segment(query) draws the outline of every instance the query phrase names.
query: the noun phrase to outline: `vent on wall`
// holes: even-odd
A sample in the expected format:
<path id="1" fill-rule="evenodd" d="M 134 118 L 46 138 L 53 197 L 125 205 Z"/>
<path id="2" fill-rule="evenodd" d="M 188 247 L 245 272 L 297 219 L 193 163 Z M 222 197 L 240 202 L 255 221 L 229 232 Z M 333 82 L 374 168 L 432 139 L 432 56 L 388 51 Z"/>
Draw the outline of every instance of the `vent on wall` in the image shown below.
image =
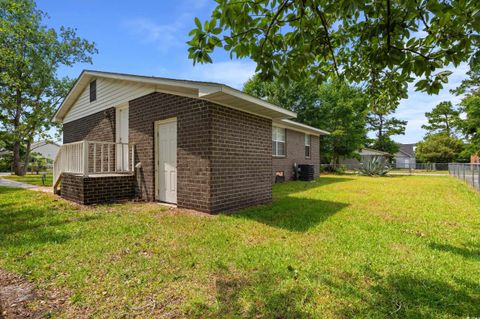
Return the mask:
<path id="1" fill-rule="evenodd" d="M 96 80 L 95 80 L 91 82 L 90 83 L 90 102 L 92 102 L 96 100 Z"/>
<path id="2" fill-rule="evenodd" d="M 284 171 L 276 171 L 275 176 L 275 183 L 280 183 L 285 181 L 285 178 Z"/>

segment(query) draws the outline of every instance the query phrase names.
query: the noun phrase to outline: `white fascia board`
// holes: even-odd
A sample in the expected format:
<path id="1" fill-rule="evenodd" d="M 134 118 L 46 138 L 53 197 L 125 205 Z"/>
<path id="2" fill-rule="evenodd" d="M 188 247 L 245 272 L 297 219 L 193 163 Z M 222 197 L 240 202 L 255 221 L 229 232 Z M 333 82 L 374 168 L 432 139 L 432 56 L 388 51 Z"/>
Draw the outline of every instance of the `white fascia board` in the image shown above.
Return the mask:
<path id="1" fill-rule="evenodd" d="M 259 98 L 254 97 L 242 92 L 232 88 L 226 86 L 222 86 L 221 91 L 225 93 L 236 97 L 244 100 L 258 105 L 271 110 L 285 114 L 287 117 L 292 118 L 296 118 L 297 114 L 296 113 L 270 103 Z"/>
<path id="2" fill-rule="evenodd" d="M 326 131 L 307 125 L 293 121 L 286 119 L 281 120 L 284 124 L 286 128 L 297 129 L 297 130 L 305 132 L 309 134 L 326 135 L 330 135 L 330 133 Z M 278 124 L 278 122 L 274 122 L 274 125 Z"/>

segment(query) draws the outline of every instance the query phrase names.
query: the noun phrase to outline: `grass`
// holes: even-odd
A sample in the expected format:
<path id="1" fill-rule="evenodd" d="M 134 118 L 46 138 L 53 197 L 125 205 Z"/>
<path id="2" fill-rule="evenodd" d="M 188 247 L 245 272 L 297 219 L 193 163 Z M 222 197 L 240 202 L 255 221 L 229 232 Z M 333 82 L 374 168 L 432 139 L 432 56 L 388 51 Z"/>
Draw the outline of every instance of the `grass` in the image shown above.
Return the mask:
<path id="1" fill-rule="evenodd" d="M 46 174 L 46 178 L 45 185 L 42 184 L 42 174 L 35 174 L 29 173 L 23 176 L 15 175 L 1 176 L 0 178 L 2 178 L 17 181 L 26 183 L 39 186 L 52 186 L 52 173 L 48 173 Z"/>
<path id="2" fill-rule="evenodd" d="M 480 195 L 459 181 L 448 177 L 410 176 L 375 178 L 355 176 L 326 176 L 313 183 L 292 182 L 274 186 L 274 203 L 229 215 L 210 216 L 183 211 L 172 211 L 155 204 L 128 204 L 82 208 L 56 199 L 51 195 L 23 190 L 0 188 L 0 267 L 22 274 L 44 289 L 65 291 L 69 299 L 63 309 L 50 315 L 63 318 L 92 316 L 102 318 L 140 317 L 315 318 L 463 318 L 480 316 Z"/>
<path id="3" fill-rule="evenodd" d="M 392 173 L 398 173 L 411 174 L 409 173 L 416 174 L 423 174 L 438 175 L 436 174 L 443 175 L 447 175 L 449 174 L 448 170 L 434 170 L 416 169 L 412 169 L 411 171 L 408 169 L 393 169 L 389 171 Z"/>

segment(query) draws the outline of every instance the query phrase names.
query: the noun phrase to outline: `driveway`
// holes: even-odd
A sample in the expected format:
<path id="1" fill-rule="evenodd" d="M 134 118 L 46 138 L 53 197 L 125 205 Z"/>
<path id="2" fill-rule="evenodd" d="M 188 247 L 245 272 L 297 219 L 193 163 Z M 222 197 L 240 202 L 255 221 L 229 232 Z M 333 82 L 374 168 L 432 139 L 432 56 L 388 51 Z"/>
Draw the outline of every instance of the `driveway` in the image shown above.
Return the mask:
<path id="1" fill-rule="evenodd" d="M 3 179 L 0 176 L 0 187 L 13 187 L 26 189 L 38 191 L 47 192 L 52 192 L 52 188 L 48 187 L 43 187 L 29 184 L 11 180 Z"/>

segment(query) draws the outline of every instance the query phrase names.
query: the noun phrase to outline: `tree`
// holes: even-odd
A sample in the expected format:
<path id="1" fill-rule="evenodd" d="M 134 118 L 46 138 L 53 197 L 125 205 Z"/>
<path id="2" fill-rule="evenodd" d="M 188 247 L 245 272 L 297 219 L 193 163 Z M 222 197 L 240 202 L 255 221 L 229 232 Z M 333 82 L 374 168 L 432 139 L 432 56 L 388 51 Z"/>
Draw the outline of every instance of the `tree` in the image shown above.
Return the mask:
<path id="1" fill-rule="evenodd" d="M 216 48 L 221 48 L 238 58 L 249 57 L 257 63 L 257 69 L 263 80 L 277 78 L 286 83 L 312 77 L 320 83 L 331 76 L 344 77 L 353 82 L 368 83 L 370 93 L 376 96 L 387 94 L 394 100 L 399 100 L 406 94 L 404 88 L 417 77 L 416 89 L 436 95 L 452 73 L 442 69 L 451 64 L 456 66 L 469 59 L 474 52 L 478 52 L 480 23 L 480 2 L 476 0 L 454 1 L 407 0 L 327 0 L 323 1 L 305 0 L 218 0 L 209 20 L 202 22 L 195 17 L 195 28 L 190 32 L 189 57 L 196 63 L 212 63 L 211 55 Z M 381 87 L 374 84 L 379 81 L 385 83 Z"/>
<path id="2" fill-rule="evenodd" d="M 375 138 L 370 140 L 369 146 L 377 150 L 383 151 L 392 154 L 398 152 L 399 146 L 390 138 L 394 135 L 401 135 L 405 134 L 405 129 L 408 121 L 400 120 L 390 115 L 393 113 L 392 109 L 386 108 L 378 108 L 370 111 L 367 117 L 367 126 L 369 130 L 375 132 Z"/>
<path id="3" fill-rule="evenodd" d="M 255 76 L 246 83 L 244 88 L 245 92 L 267 100 L 298 113 L 297 120 L 305 124 L 329 131 L 331 135 L 322 137 L 320 145 L 320 153 L 323 161 L 338 163 L 340 156 L 351 157 L 359 149 L 364 146 L 366 133 L 365 122 L 368 100 L 361 90 L 340 81 L 329 82 L 319 86 L 314 80 L 309 78 L 296 82 L 292 82 L 286 86 L 279 81 L 269 82 L 262 81 L 259 76 Z"/>
<path id="4" fill-rule="evenodd" d="M 469 62 L 469 66 L 470 68 L 468 72 L 467 71 L 468 78 L 462 81 L 460 86 L 450 92 L 460 95 L 466 94 L 469 95 L 480 95 L 480 52 L 477 51 L 472 57 Z"/>
<path id="5" fill-rule="evenodd" d="M 461 109 L 465 115 L 465 119 L 461 121 L 460 127 L 463 132 L 470 143 L 468 150 L 471 154 L 476 153 L 480 153 L 480 95 L 467 95 L 461 102 Z"/>
<path id="6" fill-rule="evenodd" d="M 465 119 L 461 119 L 459 122 L 459 127 L 462 132 L 470 143 L 466 150 L 469 154 L 480 153 L 480 53 L 476 53 L 469 62 L 470 70 L 467 72 L 468 78 L 462 81 L 461 85 L 452 92 L 458 95 L 464 95 L 464 96 L 461 102 L 459 111 L 465 115 Z"/>
<path id="7" fill-rule="evenodd" d="M 61 78 L 57 77 L 57 71 L 60 66 L 71 66 L 78 62 L 86 62 L 91 63 L 91 55 L 97 52 L 93 43 L 77 37 L 74 29 L 63 27 L 58 32 L 42 24 L 46 14 L 36 8 L 35 2 L 28 0 L 6 0 L 0 2 L 0 122 L 0 130 L 8 132 L 4 137 L 10 140 L 13 146 L 13 163 L 15 173 L 21 175 L 25 174 L 30 155 L 30 146 L 35 136 L 43 136 L 54 125 L 51 120 L 54 112 L 62 97 L 64 97 L 72 85 L 72 81 L 67 78 Z M 24 146 L 25 150 L 21 164 L 21 150 Z"/>
<path id="8" fill-rule="evenodd" d="M 451 102 L 441 102 L 434 107 L 431 112 L 426 112 L 425 115 L 428 121 L 428 125 L 422 125 L 423 129 L 427 130 L 427 134 L 431 135 L 432 134 L 442 133 L 448 136 L 454 136 L 459 124 L 460 120 L 460 111 L 454 108 Z"/>
<path id="9" fill-rule="evenodd" d="M 417 143 L 416 156 L 419 161 L 429 163 L 446 163 L 456 161 L 464 161 L 463 154 L 462 153 L 464 149 L 464 144 L 461 139 L 443 134 L 435 134 L 426 137 L 424 141 Z"/>

